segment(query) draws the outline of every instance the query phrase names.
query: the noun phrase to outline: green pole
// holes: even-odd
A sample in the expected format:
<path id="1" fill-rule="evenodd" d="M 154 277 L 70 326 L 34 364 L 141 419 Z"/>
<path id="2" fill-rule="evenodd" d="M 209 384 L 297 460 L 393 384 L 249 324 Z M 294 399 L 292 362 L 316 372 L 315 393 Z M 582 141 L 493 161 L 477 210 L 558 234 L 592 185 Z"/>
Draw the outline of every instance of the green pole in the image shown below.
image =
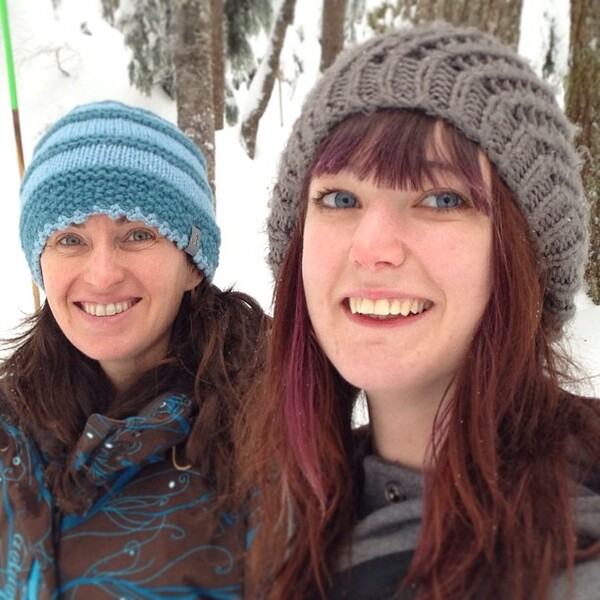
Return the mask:
<path id="1" fill-rule="evenodd" d="M 6 0 L 0 0 L 0 17 L 2 24 L 7 72 L 13 123 L 19 168 L 19 173 L 21 177 L 24 170 L 24 164 L 21 135 L 18 107 L 17 90 L 12 49 L 7 4 Z"/>
<path id="2" fill-rule="evenodd" d="M 19 172 L 20 180 L 24 172 L 24 159 L 20 123 L 15 72 L 10 32 L 7 2 L 6 0 L 0 0 L 0 17 L 4 41 L 5 54 L 7 70 L 11 109 Z M 32 289 L 34 300 L 34 304 L 36 311 L 40 306 L 40 297 L 39 290 L 36 285 L 32 282 Z"/>
<path id="3" fill-rule="evenodd" d="M 2 23 L 2 27 L 8 73 L 11 107 L 13 110 L 18 108 L 17 94 L 11 41 L 7 7 L 6 0 L 0 0 L 0 15 Z"/>

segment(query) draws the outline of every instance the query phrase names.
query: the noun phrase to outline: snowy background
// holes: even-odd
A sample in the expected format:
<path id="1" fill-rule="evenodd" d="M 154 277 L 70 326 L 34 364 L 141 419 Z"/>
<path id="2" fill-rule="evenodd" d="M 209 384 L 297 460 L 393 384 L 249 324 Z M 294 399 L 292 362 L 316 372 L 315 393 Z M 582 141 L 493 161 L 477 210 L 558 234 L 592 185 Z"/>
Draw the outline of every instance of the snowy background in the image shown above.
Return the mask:
<path id="1" fill-rule="evenodd" d="M 103 20 L 98 0 L 63 0 L 59 10 L 52 9 L 52 0 L 8 0 L 14 59 L 16 67 L 21 126 L 26 164 L 38 139 L 53 122 L 79 103 L 111 98 L 152 110 L 176 123 L 176 107 L 160 89 L 147 98 L 130 86 L 127 75 L 129 52 L 124 46 L 121 33 Z M 272 99 L 259 127 L 256 159 L 249 160 L 238 141 L 239 127 L 228 127 L 216 134 L 216 159 L 217 217 L 223 236 L 220 263 L 214 282 L 221 287 L 234 287 L 255 296 L 268 312 L 271 304 L 272 280 L 265 262 L 267 240 L 263 230 L 267 212 L 267 203 L 280 151 L 305 95 L 317 77 L 320 54 L 320 0 L 299 0 L 295 23 L 288 31 L 282 57 L 283 84 L 275 88 Z M 0 262 L 2 288 L 0 292 L 0 337 L 6 336 L 34 306 L 30 276 L 18 239 L 19 177 L 13 133 L 4 53 L 0 58 Z M 550 19 L 559 26 L 556 89 L 559 101 L 562 95 L 561 75 L 566 69 L 569 14 L 568 0 L 524 0 L 520 52 L 529 59 L 536 70 L 540 72 L 547 43 L 547 24 Z M 582 383 L 584 391 L 600 396 L 600 310 L 583 292 L 577 297 L 578 311 L 568 331 L 568 341 L 574 356 L 589 377 Z M 242 112 L 253 100 L 245 90 L 239 90 L 237 98 Z M 359 39 L 367 33 L 359 27 L 356 34 Z M 378 1 L 367 0 L 367 6 Z"/>

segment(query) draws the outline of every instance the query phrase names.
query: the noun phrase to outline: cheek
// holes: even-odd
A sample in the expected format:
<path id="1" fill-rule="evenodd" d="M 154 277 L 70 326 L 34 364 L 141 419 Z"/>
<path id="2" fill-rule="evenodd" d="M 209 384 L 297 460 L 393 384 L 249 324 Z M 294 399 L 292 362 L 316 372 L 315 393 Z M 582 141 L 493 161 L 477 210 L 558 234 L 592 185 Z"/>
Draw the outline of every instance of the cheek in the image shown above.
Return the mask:
<path id="1" fill-rule="evenodd" d="M 466 253 L 472 262 L 471 269 L 475 275 L 477 281 L 473 282 L 475 286 L 479 281 L 479 290 L 488 299 L 491 293 L 492 279 L 493 261 L 492 257 L 493 253 L 492 248 L 492 235 L 491 230 L 481 235 L 473 244 L 474 250 Z"/>
<path id="2" fill-rule="evenodd" d="M 442 242 L 435 249 L 436 259 L 431 261 L 431 264 L 435 264 L 439 274 L 450 282 L 454 280 L 457 285 L 468 284 L 480 290 L 489 289 L 491 285 L 492 263 L 492 235 L 490 226 L 480 226 L 474 230 L 470 229 L 464 229 L 452 234 L 445 235 Z"/>
<path id="3" fill-rule="evenodd" d="M 155 252 L 138 256 L 139 261 L 136 265 L 134 275 L 145 285 L 152 289 L 171 295 L 190 290 L 199 284 L 203 276 L 199 270 L 187 260 L 187 256 L 173 245 L 164 245 Z"/>
<path id="4" fill-rule="evenodd" d="M 40 259 L 42 278 L 44 286 L 44 292 L 49 303 L 52 304 L 56 295 L 63 285 L 62 281 L 65 279 L 67 274 L 65 269 L 58 266 L 56 262 L 43 253 Z"/>
<path id="5" fill-rule="evenodd" d="M 336 255 L 338 254 L 333 243 L 333 238 L 316 228 L 312 227 L 307 227 L 304 232 L 302 258 L 302 270 L 303 280 L 308 303 L 310 302 L 312 295 L 319 292 L 319 290 L 331 283 L 337 260 Z"/>
<path id="6" fill-rule="evenodd" d="M 304 239 L 301 265 L 304 291 L 308 313 L 314 328 L 318 333 L 319 316 L 320 312 L 319 308 L 324 306 L 322 299 L 327 283 L 327 277 L 325 276 L 324 269 L 329 262 L 328 257 L 323 255 L 319 236 L 314 235 L 313 229 L 306 229 L 304 235 Z"/>
<path id="7" fill-rule="evenodd" d="M 458 246 L 455 255 L 454 268 L 449 269 L 445 275 L 457 291 L 466 301 L 470 303 L 474 312 L 482 313 L 490 298 L 492 283 L 492 251 L 491 236 L 481 235 L 470 239 L 470 243 Z"/>

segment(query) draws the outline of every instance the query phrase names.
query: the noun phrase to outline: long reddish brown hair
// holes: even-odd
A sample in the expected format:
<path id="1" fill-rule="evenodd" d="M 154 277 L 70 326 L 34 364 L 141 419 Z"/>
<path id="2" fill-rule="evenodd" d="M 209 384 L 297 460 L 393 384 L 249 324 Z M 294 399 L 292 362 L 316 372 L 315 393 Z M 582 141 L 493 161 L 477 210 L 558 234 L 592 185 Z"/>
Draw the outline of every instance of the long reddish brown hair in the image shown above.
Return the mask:
<path id="1" fill-rule="evenodd" d="M 583 477 L 600 460 L 600 416 L 595 403 L 562 390 L 570 364 L 553 343 L 561 328 L 544 302 L 545 284 L 524 218 L 507 188 L 492 168 L 491 196 L 485 189 L 477 146 L 446 124 L 436 151 L 457 165 L 471 190 L 476 206 L 493 219 L 493 285 L 489 304 L 464 361 L 455 376 L 455 389 L 438 414 L 431 449 L 433 466 L 427 473 L 424 511 L 420 539 L 406 582 L 418 585 L 418 599 L 463 600 L 486 588 L 497 598 L 520 600 L 544 597 L 555 573 L 600 550 L 600 544 L 578 550 L 568 491 L 573 474 Z M 252 593 L 262 593 L 271 598 L 302 599 L 315 592 L 322 595 L 355 520 L 361 476 L 351 418 L 358 391 L 340 376 L 319 347 L 308 316 L 301 273 L 304 205 L 277 280 L 267 376 L 261 391 L 238 422 L 240 466 L 248 489 L 261 490 L 252 498 L 260 526 L 251 550 L 250 575 Z M 388 110 L 348 118 L 322 143 L 302 190 L 305 201 L 311 175 L 336 172 L 351 163 L 353 171 L 391 186 L 415 187 L 431 176 L 425 158 L 434 141 L 435 120 L 409 111 Z"/>

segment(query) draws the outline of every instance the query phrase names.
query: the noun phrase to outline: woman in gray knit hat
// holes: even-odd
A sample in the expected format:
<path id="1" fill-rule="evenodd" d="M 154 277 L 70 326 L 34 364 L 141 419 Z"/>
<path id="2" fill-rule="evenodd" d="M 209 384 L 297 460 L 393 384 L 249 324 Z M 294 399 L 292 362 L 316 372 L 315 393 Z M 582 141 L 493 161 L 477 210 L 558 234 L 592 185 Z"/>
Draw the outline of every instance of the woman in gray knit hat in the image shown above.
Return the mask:
<path id="1" fill-rule="evenodd" d="M 249 559 L 249 594 L 274 598 L 407 598 L 455 600 L 473 598 L 523 600 L 549 598 L 600 599 L 600 414 L 598 402 L 565 391 L 568 362 L 556 346 L 574 309 L 574 294 L 581 285 L 587 240 L 586 207 L 573 140 L 574 130 L 560 110 L 551 91 L 518 56 L 486 34 L 438 24 L 389 32 L 343 54 L 321 79 L 307 99 L 283 153 L 271 201 L 269 261 L 277 277 L 269 369 L 263 392 L 245 414 L 240 441 L 249 486 L 259 483 L 255 517 L 261 524 Z M 361 389 L 366 395 L 370 425 L 353 429 L 352 411 Z"/>

